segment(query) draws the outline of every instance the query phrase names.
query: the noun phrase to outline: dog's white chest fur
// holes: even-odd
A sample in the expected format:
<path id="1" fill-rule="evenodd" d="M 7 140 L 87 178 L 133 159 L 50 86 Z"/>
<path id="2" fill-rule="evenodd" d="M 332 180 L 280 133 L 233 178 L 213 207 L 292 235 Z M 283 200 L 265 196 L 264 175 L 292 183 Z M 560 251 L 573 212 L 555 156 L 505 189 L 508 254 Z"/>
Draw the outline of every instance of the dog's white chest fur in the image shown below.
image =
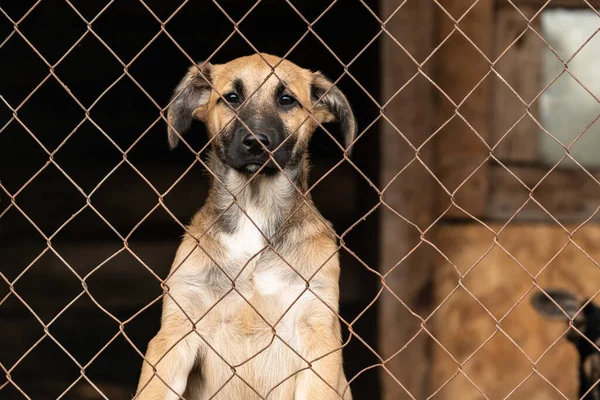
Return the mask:
<path id="1" fill-rule="evenodd" d="M 232 232 L 222 233 L 220 238 L 228 259 L 233 263 L 234 270 L 241 268 L 247 269 L 258 260 L 261 252 L 267 249 L 267 241 L 277 230 L 277 222 L 280 217 L 278 210 L 288 203 L 293 190 L 288 180 L 282 176 L 270 178 L 266 181 L 261 180 L 254 189 L 254 193 L 245 185 L 243 180 L 237 172 L 231 172 L 228 176 L 229 191 L 236 194 L 235 203 L 231 207 L 232 218 L 236 221 Z M 235 201 L 232 196 L 231 201 Z"/>
<path id="2" fill-rule="evenodd" d="M 266 269 L 255 270 L 257 264 L 263 251 L 269 251 L 267 244 L 269 216 L 265 214 L 265 210 L 250 206 L 245 209 L 246 213 L 241 213 L 238 223 L 234 232 L 230 234 L 223 234 L 222 238 L 230 262 L 234 265 L 233 269 L 236 273 L 243 268 L 244 272 L 240 275 L 239 280 L 252 280 L 252 289 L 261 295 L 284 295 L 290 290 L 290 283 L 285 280 L 282 269 L 289 268 L 283 261 Z"/>
<path id="3" fill-rule="evenodd" d="M 258 254 L 267 244 L 265 237 L 267 234 L 266 229 L 268 220 L 263 210 L 260 210 L 253 206 L 245 207 L 246 214 L 240 212 L 236 227 L 233 233 L 223 233 L 221 238 L 230 259 L 234 261 L 246 263 L 252 258 L 256 259 Z"/>

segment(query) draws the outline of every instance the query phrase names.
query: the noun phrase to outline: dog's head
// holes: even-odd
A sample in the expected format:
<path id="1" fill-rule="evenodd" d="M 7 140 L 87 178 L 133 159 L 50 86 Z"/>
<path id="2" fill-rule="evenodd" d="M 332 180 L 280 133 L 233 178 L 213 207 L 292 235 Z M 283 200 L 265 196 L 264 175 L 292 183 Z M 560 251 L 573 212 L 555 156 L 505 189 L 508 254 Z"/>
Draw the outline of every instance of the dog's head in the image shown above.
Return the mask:
<path id="1" fill-rule="evenodd" d="M 191 68 L 177 87 L 168 112 L 168 128 L 169 143 L 172 148 L 178 144 L 180 135 L 190 128 L 192 117 L 204 122 L 219 160 L 239 171 L 253 173 L 266 163 L 262 171 L 277 171 L 277 165 L 282 168 L 298 162 L 307 149 L 310 137 L 320 123 L 339 121 L 344 137 L 345 146 L 349 147 L 356 135 L 356 123 L 348 101 L 341 91 L 329 80 L 320 73 L 301 68 L 291 62 L 266 54 L 255 55 L 239 58 L 224 64 L 199 63 Z"/>

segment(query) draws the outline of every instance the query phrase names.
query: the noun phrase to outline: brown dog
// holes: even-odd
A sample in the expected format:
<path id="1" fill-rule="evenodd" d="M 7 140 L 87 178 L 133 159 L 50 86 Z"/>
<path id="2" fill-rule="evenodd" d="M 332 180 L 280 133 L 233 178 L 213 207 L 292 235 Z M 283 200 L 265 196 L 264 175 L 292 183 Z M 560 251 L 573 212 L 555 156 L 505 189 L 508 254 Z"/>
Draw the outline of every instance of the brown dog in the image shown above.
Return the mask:
<path id="1" fill-rule="evenodd" d="M 207 166 L 214 176 L 206 203 L 194 217 L 179 248 L 166 284 L 168 292 L 164 299 L 161 329 L 149 344 L 138 387 L 136 399 L 259 399 L 352 399 L 342 366 L 341 331 L 338 318 L 339 278 L 338 245 L 331 226 L 316 210 L 307 192 L 308 157 L 307 150 L 309 139 L 319 123 L 339 120 L 348 147 L 355 136 L 356 124 L 346 97 L 326 77 L 270 55 L 256 54 L 219 65 L 203 64 L 201 68 L 192 67 L 177 88 L 168 113 L 170 145 L 177 145 L 180 134 L 189 129 L 193 117 L 206 123 L 212 146 Z"/>

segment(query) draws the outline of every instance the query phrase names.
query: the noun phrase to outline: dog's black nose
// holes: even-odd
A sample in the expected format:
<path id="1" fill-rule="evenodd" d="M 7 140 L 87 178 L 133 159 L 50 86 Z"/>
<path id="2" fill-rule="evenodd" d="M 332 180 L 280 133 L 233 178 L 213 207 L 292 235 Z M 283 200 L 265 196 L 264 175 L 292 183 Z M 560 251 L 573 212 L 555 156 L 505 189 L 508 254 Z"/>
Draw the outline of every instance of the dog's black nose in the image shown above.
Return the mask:
<path id="1" fill-rule="evenodd" d="M 259 133 L 248 133 L 242 140 L 243 144 L 250 153 L 254 155 L 258 155 L 263 153 L 265 149 L 270 143 L 268 138 L 266 135 Z"/>

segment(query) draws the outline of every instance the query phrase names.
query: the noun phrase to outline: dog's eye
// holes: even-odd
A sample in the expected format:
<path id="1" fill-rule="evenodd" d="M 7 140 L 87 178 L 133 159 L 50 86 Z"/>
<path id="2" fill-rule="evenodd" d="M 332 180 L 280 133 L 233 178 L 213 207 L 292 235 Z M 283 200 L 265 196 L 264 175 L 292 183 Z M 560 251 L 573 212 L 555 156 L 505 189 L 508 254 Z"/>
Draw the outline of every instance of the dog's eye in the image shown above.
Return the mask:
<path id="1" fill-rule="evenodd" d="M 284 95 L 280 97 L 278 101 L 280 105 L 286 107 L 290 107 L 296 104 L 297 104 L 297 100 L 293 97 L 289 95 Z"/>
<path id="2" fill-rule="evenodd" d="M 236 93 L 230 92 L 232 93 L 225 94 L 223 97 L 228 103 L 233 104 L 237 104 L 239 101 L 239 97 Z"/>

